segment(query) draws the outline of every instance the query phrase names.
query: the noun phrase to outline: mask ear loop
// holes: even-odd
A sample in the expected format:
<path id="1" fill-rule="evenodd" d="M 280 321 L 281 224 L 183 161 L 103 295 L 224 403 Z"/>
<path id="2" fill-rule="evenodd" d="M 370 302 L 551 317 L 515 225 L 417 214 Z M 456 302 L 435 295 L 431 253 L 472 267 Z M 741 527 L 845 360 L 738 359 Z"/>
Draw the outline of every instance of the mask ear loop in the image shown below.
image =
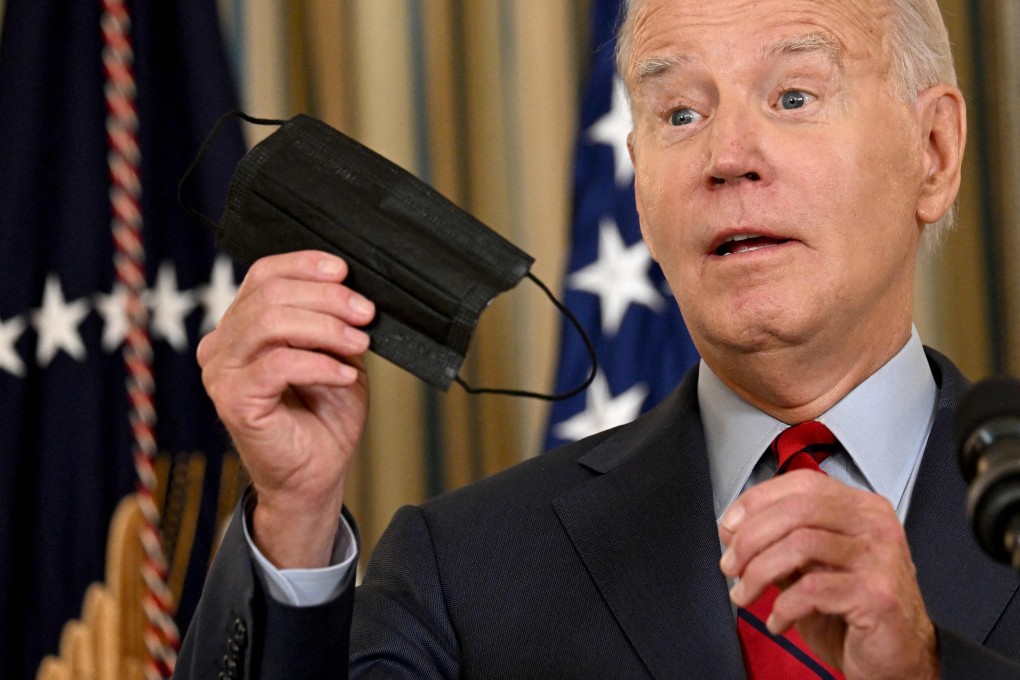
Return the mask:
<path id="1" fill-rule="evenodd" d="M 199 165 L 206 155 L 224 125 L 233 118 L 238 118 L 250 123 L 258 125 L 284 125 L 286 120 L 256 118 L 236 109 L 222 114 L 201 145 L 195 158 L 184 172 L 178 184 L 177 198 L 180 205 L 189 215 L 216 231 L 217 227 L 216 223 L 186 200 L 185 188 Z"/>
<path id="2" fill-rule="evenodd" d="M 551 395 L 521 390 L 508 389 L 476 388 L 471 387 L 458 376 L 454 379 L 465 391 L 471 394 L 496 394 L 519 397 L 534 398 L 549 401 L 560 401 L 568 399 L 580 393 L 589 387 L 595 378 L 598 368 L 596 352 L 592 342 L 581 324 L 569 309 L 557 299 L 550 289 L 529 271 L 526 276 L 540 288 L 561 313 L 565 315 L 577 330 L 589 354 L 591 362 L 591 372 L 583 384 L 567 392 L 560 394 Z"/>

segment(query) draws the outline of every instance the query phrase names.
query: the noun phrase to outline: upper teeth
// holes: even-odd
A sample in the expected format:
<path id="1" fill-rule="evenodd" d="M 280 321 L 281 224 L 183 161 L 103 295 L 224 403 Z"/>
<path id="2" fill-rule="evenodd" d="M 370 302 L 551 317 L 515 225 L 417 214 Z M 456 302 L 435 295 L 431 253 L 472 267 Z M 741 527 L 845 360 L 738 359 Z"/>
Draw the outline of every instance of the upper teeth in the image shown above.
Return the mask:
<path id="1" fill-rule="evenodd" d="M 743 234 L 739 235 L 735 235 L 727 238 L 725 241 L 726 242 L 742 241 L 754 238 L 759 238 L 762 236 L 755 234 Z"/>

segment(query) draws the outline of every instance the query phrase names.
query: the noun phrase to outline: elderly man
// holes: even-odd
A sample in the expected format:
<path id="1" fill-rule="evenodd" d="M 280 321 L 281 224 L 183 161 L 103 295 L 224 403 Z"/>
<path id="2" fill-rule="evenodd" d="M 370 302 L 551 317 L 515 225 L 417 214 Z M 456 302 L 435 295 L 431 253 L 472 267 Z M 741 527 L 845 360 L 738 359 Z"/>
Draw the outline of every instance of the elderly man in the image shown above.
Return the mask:
<path id="1" fill-rule="evenodd" d="M 1020 605 L 1015 574 L 981 555 L 965 524 L 965 485 L 955 468 L 949 422 L 967 382 L 946 358 L 922 347 L 911 323 L 915 262 L 922 243 L 947 216 L 958 191 L 966 118 L 936 0 L 633 0 L 621 30 L 618 58 L 635 114 L 630 143 L 643 236 L 666 273 L 703 361 L 659 407 L 633 423 L 558 450 L 477 484 L 397 513 L 355 597 L 352 573 L 357 541 L 352 519 L 342 513 L 343 486 L 365 419 L 369 393 L 361 356 L 374 307 L 343 285 L 346 264 L 326 254 L 306 252 L 268 258 L 253 266 L 233 306 L 198 349 L 207 387 L 251 474 L 254 487 L 223 543 L 178 666 L 178 676 L 340 677 L 346 672 L 367 677 L 857 678 L 1020 677 Z"/>

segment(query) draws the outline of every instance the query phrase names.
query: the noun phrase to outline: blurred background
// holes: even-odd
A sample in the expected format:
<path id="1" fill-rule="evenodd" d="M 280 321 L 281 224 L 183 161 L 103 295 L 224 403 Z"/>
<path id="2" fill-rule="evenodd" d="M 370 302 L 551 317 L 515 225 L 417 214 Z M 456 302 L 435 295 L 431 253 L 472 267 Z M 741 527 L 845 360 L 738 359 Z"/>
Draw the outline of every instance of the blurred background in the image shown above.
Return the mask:
<path id="1" fill-rule="evenodd" d="M 174 156 L 164 175 L 142 173 L 143 196 L 167 195 L 159 206 L 143 200 L 147 245 L 176 262 L 176 292 L 192 287 L 178 343 L 170 330 L 153 329 L 156 375 L 156 500 L 164 510 L 175 501 L 177 527 L 168 543 L 180 622 L 185 625 L 215 541 L 211 528 L 224 517 L 245 480 L 211 416 L 179 416 L 171 400 L 202 401 L 194 369 L 172 367 L 161 356 L 193 363 L 194 346 L 209 322 L 214 280 L 238 282 L 243 270 L 220 263 L 206 228 L 190 226 L 173 199 L 177 179 L 219 114 L 236 103 L 249 114 L 270 119 L 309 113 L 348 134 L 414 173 L 537 259 L 532 270 L 592 324 L 596 341 L 606 336 L 605 297 L 572 274 L 610 246 L 597 221 L 580 219 L 589 199 L 574 181 L 608 167 L 609 194 L 629 192 L 612 143 L 602 136 L 614 121 L 610 32 L 618 12 L 616 0 L 180 0 L 173 9 L 146 9 L 146 3 L 126 3 L 134 28 L 143 168 Z M 39 243 L 37 219 L 70 223 L 82 190 L 65 191 L 44 163 L 35 184 L 0 194 L 0 252 L 1 290 L 21 290 L 0 300 L 0 408 L 15 418 L 0 423 L 0 462 L 8 507 L 0 516 L 4 555 L 0 570 L 0 667 L 21 669 L 13 677 L 32 677 L 42 655 L 56 653 L 63 623 L 79 616 L 87 584 L 110 579 L 105 530 L 118 498 L 134 487 L 129 427 L 103 426 L 104 454 L 74 454 L 90 424 L 80 413 L 46 466 L 43 455 L 69 394 L 95 393 L 102 404 L 126 369 L 115 362 L 95 370 L 121 372 L 94 390 L 77 370 L 104 340 L 99 304 L 78 316 L 82 357 L 58 341 L 49 357 L 41 355 L 46 282 L 58 268 L 66 301 L 112 292 L 112 265 L 104 264 L 74 292 L 72 269 L 97 247 L 78 247 L 63 257 L 54 231 Z M 949 355 L 972 380 L 1001 372 L 1020 373 L 1020 237 L 1014 224 L 1020 219 L 1020 11 L 1017 0 L 939 0 L 948 24 L 971 123 L 957 227 L 918 275 L 916 323 L 925 342 Z M 489 395 L 469 396 L 456 386 L 443 394 L 373 356 L 370 360 L 373 400 L 369 426 L 348 495 L 368 556 L 394 510 L 497 472 L 575 433 L 613 424 L 627 411 L 607 409 L 572 429 L 551 427 L 548 403 Z M 98 54 L 117 42 L 100 31 L 99 7 L 30 0 L 36 9 L 22 14 L 21 0 L 6 0 L 0 55 L 0 138 L 21 151 L 0 153 L 0 178 L 24 180 L 26 158 L 41 162 L 31 140 L 44 140 L 57 164 L 95 150 L 96 165 L 61 171 L 61 178 L 109 177 L 107 143 L 111 68 L 103 69 Z M 483 315 L 461 374 L 472 385 L 554 391 L 562 338 L 569 345 L 556 309 L 526 282 L 498 299 Z M 197 203 L 216 219 L 233 162 L 273 128 L 230 128 L 208 172 L 196 180 Z M 627 361 L 667 369 L 668 384 L 695 358 L 683 335 L 641 342 L 644 319 L 624 306 L 620 333 L 638 323 Z M 81 479 L 62 466 L 70 457 L 112 473 L 76 528 L 69 492 Z M 162 219 L 175 239 L 188 232 L 203 255 L 180 255 L 175 244 L 152 246 Z M 109 241 L 108 188 L 95 187 L 96 228 Z M 554 413 L 560 423 L 597 408 L 582 394 Z M 67 70 L 88 61 L 95 92 L 81 93 Z M 163 258 L 150 255 L 144 267 L 148 290 L 160 290 Z M 70 136 L 91 115 L 97 122 L 93 146 L 81 146 Z M 64 208 L 59 218 L 21 208 L 26 197 Z M 585 373 L 584 357 L 571 356 L 573 371 L 559 387 L 580 383 Z M 659 394 L 653 389 L 631 394 L 633 408 L 649 408 Z M 24 52 L 45 43 L 55 52 L 75 45 L 63 60 Z M 42 593 L 59 594 L 45 614 L 31 613 Z M 627 387 L 611 376 L 603 396 L 610 401 Z M 617 215 L 624 246 L 633 249 L 637 237 Z M 189 424 L 208 435 L 199 443 L 179 433 Z M 52 374 L 67 369 L 68 388 L 54 387 Z M 155 323 L 162 297 L 144 297 Z M 123 420 L 128 397 L 109 397 Z M 56 467 L 59 484 L 38 481 Z M 652 272 L 648 278 L 663 297 L 661 277 Z M 645 312 L 669 313 L 645 299 Z M 188 262 L 202 262 L 188 283 Z M 50 557 L 64 566 L 38 569 Z M 157 102 L 146 92 L 168 90 Z M 77 552 L 53 547 L 71 541 Z"/>
<path id="2" fill-rule="evenodd" d="M 299 2 L 222 2 L 227 39 L 245 110 L 266 116 L 315 115 L 417 174 L 494 229 L 536 257 L 534 272 L 561 290 L 571 226 L 573 160 L 590 49 L 590 0 L 535 2 L 528 0 L 364 0 L 306 0 Z M 916 323 L 926 343 L 948 354 L 973 380 L 997 371 L 1020 371 L 1020 230 L 1020 123 L 1014 114 L 1020 101 L 1020 4 L 1012 0 L 941 0 L 970 114 L 966 172 L 959 207 L 959 224 L 937 256 L 925 264 L 918 279 Z M 468 397 L 456 389 L 440 395 L 387 365 L 373 371 L 374 408 L 367 455 L 360 457 L 356 497 L 364 532 L 370 544 L 397 505 L 463 484 L 542 451 L 548 405 L 496 396 Z M 477 383 L 551 388 L 560 330 L 555 310 L 524 283 L 483 315 L 465 370 Z M 647 347 L 647 361 L 657 362 L 658 347 Z"/>

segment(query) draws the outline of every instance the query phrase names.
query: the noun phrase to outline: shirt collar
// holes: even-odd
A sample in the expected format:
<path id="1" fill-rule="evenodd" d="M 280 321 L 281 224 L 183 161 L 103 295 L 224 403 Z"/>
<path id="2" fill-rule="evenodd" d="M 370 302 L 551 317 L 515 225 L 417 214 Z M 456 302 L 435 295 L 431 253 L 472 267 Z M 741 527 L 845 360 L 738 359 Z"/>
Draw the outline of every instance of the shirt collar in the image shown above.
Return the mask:
<path id="1" fill-rule="evenodd" d="M 841 442 L 873 490 L 898 506 L 927 438 L 937 396 L 937 389 L 915 327 L 909 340 L 894 357 L 819 418 Z M 725 385 L 702 360 L 699 370 L 698 397 L 705 433 L 717 518 L 736 499 L 768 445 L 787 425 L 744 401 Z"/>

